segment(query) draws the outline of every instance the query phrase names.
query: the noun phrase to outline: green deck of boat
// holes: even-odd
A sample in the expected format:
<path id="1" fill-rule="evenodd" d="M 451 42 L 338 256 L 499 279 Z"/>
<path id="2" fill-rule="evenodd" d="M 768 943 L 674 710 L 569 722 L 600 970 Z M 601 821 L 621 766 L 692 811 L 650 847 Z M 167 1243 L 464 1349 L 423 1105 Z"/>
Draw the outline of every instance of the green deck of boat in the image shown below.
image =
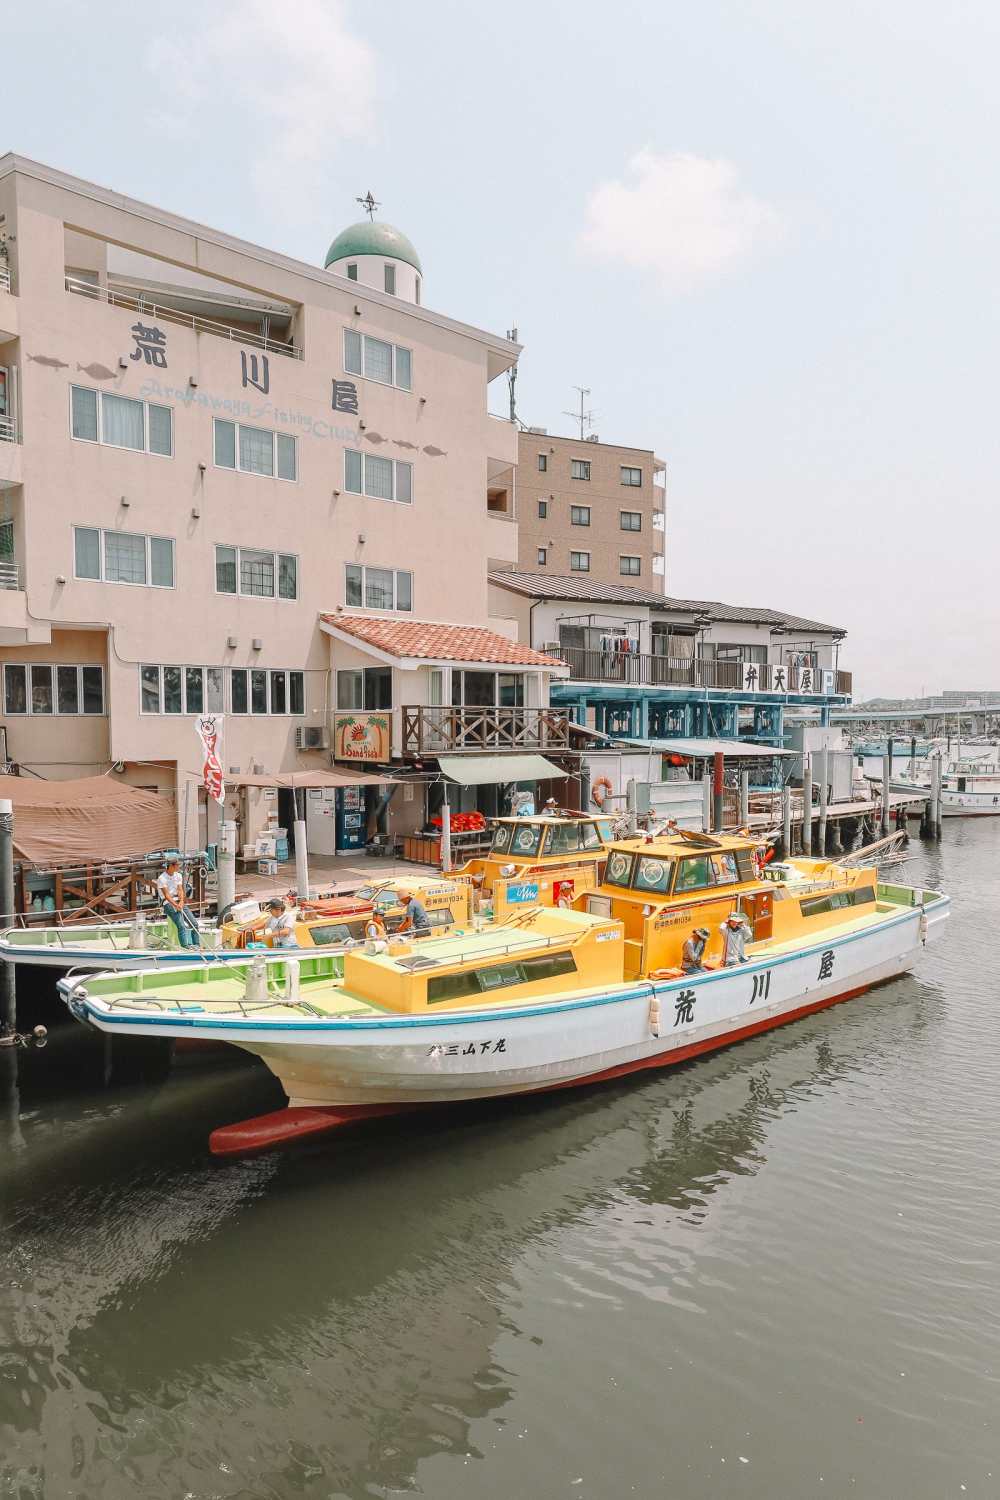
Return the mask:
<path id="1" fill-rule="evenodd" d="M 72 949 L 76 947 L 90 951 L 116 953 L 129 949 L 132 922 L 109 924 L 54 926 L 20 929 L 8 932 L 6 940 L 10 946 L 34 948 L 45 947 Z M 147 946 L 156 945 L 165 949 L 179 947 L 172 922 L 162 920 L 146 921 Z"/>

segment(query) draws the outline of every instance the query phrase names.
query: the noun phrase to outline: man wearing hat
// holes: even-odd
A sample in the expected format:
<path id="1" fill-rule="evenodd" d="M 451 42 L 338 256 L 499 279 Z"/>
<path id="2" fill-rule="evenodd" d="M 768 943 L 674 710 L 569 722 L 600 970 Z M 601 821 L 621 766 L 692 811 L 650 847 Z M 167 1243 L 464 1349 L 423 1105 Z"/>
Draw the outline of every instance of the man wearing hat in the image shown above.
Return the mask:
<path id="1" fill-rule="evenodd" d="M 746 961 L 746 940 L 752 937 L 752 932 L 742 912 L 732 911 L 720 928 L 723 938 L 723 967 L 734 967 Z"/>
<path id="2" fill-rule="evenodd" d="M 269 937 L 274 948 L 298 947 L 295 931 L 296 918 L 294 909 L 287 909 L 283 900 L 277 896 L 268 901 L 268 916 L 264 925 L 264 932 Z"/>
<path id="3" fill-rule="evenodd" d="M 703 960 L 705 949 L 711 933 L 705 928 L 701 927 L 693 930 L 688 940 L 684 943 L 682 952 L 681 967 L 685 974 L 703 972 L 705 968 Z"/>

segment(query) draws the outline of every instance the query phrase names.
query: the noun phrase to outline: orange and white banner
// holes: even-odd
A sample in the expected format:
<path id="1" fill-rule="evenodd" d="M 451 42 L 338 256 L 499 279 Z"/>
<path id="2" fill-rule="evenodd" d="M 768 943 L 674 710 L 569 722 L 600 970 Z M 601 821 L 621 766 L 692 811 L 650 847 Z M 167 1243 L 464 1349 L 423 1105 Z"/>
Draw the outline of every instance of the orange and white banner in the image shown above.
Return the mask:
<path id="1" fill-rule="evenodd" d="M 221 751 L 224 716 L 220 714 L 206 714 L 196 718 L 196 728 L 203 748 L 204 758 L 202 773 L 202 784 L 210 798 L 223 805 L 225 792 L 221 756 Z"/>

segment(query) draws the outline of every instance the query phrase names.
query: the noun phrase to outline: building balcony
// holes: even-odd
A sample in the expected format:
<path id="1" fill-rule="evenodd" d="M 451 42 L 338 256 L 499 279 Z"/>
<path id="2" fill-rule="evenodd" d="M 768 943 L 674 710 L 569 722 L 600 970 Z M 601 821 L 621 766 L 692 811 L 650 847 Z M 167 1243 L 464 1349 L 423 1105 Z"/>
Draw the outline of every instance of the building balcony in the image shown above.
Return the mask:
<path id="1" fill-rule="evenodd" d="M 811 669 L 772 663 L 760 664 L 697 658 L 678 658 L 634 652 L 618 652 L 562 647 L 558 653 L 570 669 L 570 680 L 619 685 L 626 687 L 713 689 L 728 692 L 750 691 L 788 694 L 851 695 L 852 685 L 851 673 L 820 668 Z"/>
<path id="2" fill-rule="evenodd" d="M 109 287 L 71 275 L 65 275 L 65 287 L 67 292 L 129 311 L 151 322 L 164 322 L 225 339 L 237 344 L 259 349 L 268 354 L 279 354 L 295 359 L 303 359 L 303 350 L 289 340 L 269 337 L 262 333 L 257 333 L 235 321 L 231 324 L 156 301 L 152 295 Z"/>
<path id="3" fill-rule="evenodd" d="M 20 572 L 20 567 L 18 563 L 9 559 L 0 559 L 0 590 L 9 590 L 20 591 L 21 587 Z"/>
<path id="4" fill-rule="evenodd" d="M 411 706 L 402 708 L 402 753 L 417 756 L 462 752 L 545 750 L 563 750 L 569 747 L 569 716 L 558 708 L 458 707 Z"/>
<path id="5" fill-rule="evenodd" d="M 10 269 L 4 261 L 0 260 L 0 343 L 18 336 L 19 330 L 18 307 L 17 300 L 14 295 Z"/>
<path id="6" fill-rule="evenodd" d="M 0 417 L 0 485 L 4 486 L 22 484 L 22 447 L 18 439 L 16 424 L 12 418 Z"/>

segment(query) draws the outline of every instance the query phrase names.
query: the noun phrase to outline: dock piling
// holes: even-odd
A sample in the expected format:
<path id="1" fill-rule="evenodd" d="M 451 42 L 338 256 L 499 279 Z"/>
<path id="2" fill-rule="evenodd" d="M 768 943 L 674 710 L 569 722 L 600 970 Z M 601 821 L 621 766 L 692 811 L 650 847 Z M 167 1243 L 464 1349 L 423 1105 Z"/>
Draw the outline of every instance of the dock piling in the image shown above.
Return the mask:
<path id="1" fill-rule="evenodd" d="M 828 815 L 828 748 L 824 746 L 819 753 L 819 803 L 818 852 L 824 855 L 827 851 Z"/>
<path id="2" fill-rule="evenodd" d="M 892 738 L 888 742 L 888 749 L 883 756 L 882 801 L 881 814 L 881 837 L 887 837 L 890 831 L 890 798 L 892 754 Z"/>
<path id="3" fill-rule="evenodd" d="M 749 771 L 741 771 L 740 776 L 740 827 L 749 829 L 750 817 Z"/>
<path id="4" fill-rule="evenodd" d="M 941 819 L 941 757 L 940 752 L 936 752 L 932 758 L 931 773 L 930 834 L 932 838 L 939 840 L 942 834 Z"/>
<path id="5" fill-rule="evenodd" d="M 703 777 L 702 785 L 703 797 L 703 830 L 706 834 L 712 831 L 712 791 L 713 779 L 711 773 L 706 772 Z"/>
<path id="6" fill-rule="evenodd" d="M 791 788 L 790 784 L 785 783 L 782 788 L 782 827 L 783 859 L 788 859 L 792 852 L 792 817 Z"/>
<path id="7" fill-rule="evenodd" d="M 13 803 L 8 799 L 0 799 L 0 912 L 3 926 L 13 925 L 16 919 L 15 910 L 13 843 Z M 15 977 L 16 966 L 12 963 L 1 963 L 0 968 L 0 1046 L 16 1046 L 17 1036 L 16 989 Z"/>
<path id="8" fill-rule="evenodd" d="M 813 850 L 812 829 L 812 772 L 811 753 L 806 753 L 803 758 L 803 798 L 802 821 L 802 854 L 807 857 L 811 855 Z"/>

